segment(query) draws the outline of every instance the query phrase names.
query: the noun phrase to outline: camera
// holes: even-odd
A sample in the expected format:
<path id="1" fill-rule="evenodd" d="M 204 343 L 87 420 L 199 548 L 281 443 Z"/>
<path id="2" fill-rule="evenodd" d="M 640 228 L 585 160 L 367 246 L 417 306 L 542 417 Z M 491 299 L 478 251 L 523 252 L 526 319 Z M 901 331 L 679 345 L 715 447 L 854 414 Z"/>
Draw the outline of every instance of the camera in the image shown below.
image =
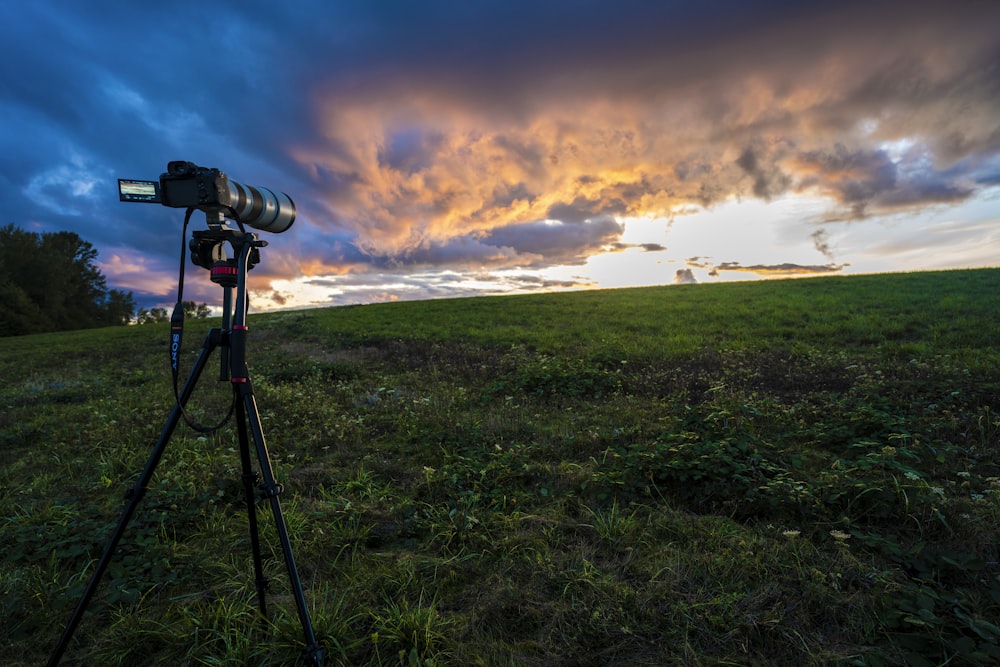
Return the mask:
<path id="1" fill-rule="evenodd" d="M 170 161 L 167 166 L 167 171 L 160 176 L 159 182 L 119 179 L 120 200 L 128 202 L 159 203 L 174 208 L 196 208 L 207 213 L 229 212 L 242 223 L 263 231 L 278 233 L 285 231 L 294 223 L 296 213 L 295 204 L 287 194 L 275 192 L 267 188 L 243 185 L 228 178 L 220 169 L 203 167 L 187 161 Z"/>

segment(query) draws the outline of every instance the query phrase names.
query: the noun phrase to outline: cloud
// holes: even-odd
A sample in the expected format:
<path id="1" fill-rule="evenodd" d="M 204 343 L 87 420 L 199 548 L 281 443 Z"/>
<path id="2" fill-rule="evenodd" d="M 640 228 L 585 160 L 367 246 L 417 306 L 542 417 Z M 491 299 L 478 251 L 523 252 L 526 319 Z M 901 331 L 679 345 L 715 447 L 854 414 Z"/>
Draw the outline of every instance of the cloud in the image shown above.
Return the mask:
<path id="1" fill-rule="evenodd" d="M 704 258 L 697 256 L 689 258 L 684 262 L 690 267 L 705 269 L 710 267 L 712 265 L 708 262 L 702 260 L 712 259 L 710 258 Z"/>
<path id="2" fill-rule="evenodd" d="M 79 157 L 73 157 L 69 165 L 64 165 L 33 175 L 24 189 L 25 195 L 41 207 L 62 215 L 80 215 L 78 203 L 85 199 L 92 205 L 98 198 L 97 187 L 100 182 L 99 176 L 87 169 Z"/>
<path id="3" fill-rule="evenodd" d="M 972 189 L 935 170 L 922 152 L 915 154 L 911 151 L 895 160 L 883 149 L 850 151 L 838 143 L 831 151 L 812 151 L 801 153 L 795 157 L 794 166 L 799 175 L 798 186 L 799 191 L 815 190 L 847 209 L 847 219 L 863 219 L 875 212 L 885 212 L 903 208 L 916 208 L 927 204 L 948 203 L 964 200 L 972 194 Z"/>
<path id="4" fill-rule="evenodd" d="M 698 282 L 694 275 L 693 271 L 689 268 L 685 269 L 677 269 L 673 280 L 673 284 L 695 284 Z"/>
<path id="5" fill-rule="evenodd" d="M 560 220 L 551 220 L 511 225 L 495 228 L 484 234 L 482 240 L 492 246 L 512 248 L 520 254 L 538 255 L 546 264 L 570 264 L 581 263 L 587 257 L 620 238 L 624 227 L 610 216 L 596 219 L 574 222 L 564 222 Z"/>
<path id="6" fill-rule="evenodd" d="M 816 249 L 818 251 L 832 261 L 834 258 L 829 239 L 829 233 L 823 229 L 818 229 L 810 235 L 812 239 Z"/>
<path id="7" fill-rule="evenodd" d="M 714 276 L 723 271 L 752 273 L 762 276 L 772 276 L 820 275 L 841 272 L 846 265 L 829 264 L 825 265 L 801 265 L 793 263 L 784 263 L 772 265 L 760 265 L 762 264 L 744 266 L 736 262 L 725 262 L 714 266 L 710 274 Z"/>
<path id="8" fill-rule="evenodd" d="M 752 192 L 754 196 L 761 199 L 768 200 L 772 197 L 784 193 L 791 182 L 791 178 L 782 172 L 778 166 L 770 161 L 766 162 L 759 157 L 757 151 L 751 147 L 746 147 L 736 160 L 736 164 L 752 179 Z"/>
<path id="9" fill-rule="evenodd" d="M 556 38 L 568 53 L 534 62 L 527 54 L 554 56 L 555 48 L 527 40 L 522 54 L 484 52 L 467 41 L 371 72 L 372 76 L 335 81 L 318 97 L 316 111 L 328 140 L 292 148 L 293 157 L 316 174 L 329 173 L 351 186 L 327 194 L 324 203 L 357 233 L 361 247 L 404 255 L 423 241 L 479 233 L 545 219 L 574 223 L 600 216 L 667 216 L 689 204 L 708 206 L 735 197 L 773 198 L 789 192 L 816 193 L 840 207 L 830 219 L 862 219 L 876 214 L 968 199 L 975 191 L 956 164 L 974 151 L 999 149 L 987 108 L 998 99 L 996 84 L 988 79 L 996 40 L 961 17 L 941 15 L 933 5 L 918 2 L 913 11 L 901 14 L 851 4 L 836 12 L 813 7 L 780 15 L 770 24 L 751 18 L 744 32 L 720 30 L 710 42 L 660 40 L 642 47 L 590 53 Z M 910 137 L 916 144 L 911 154 L 892 156 L 881 144 Z M 633 5 L 626 3 L 620 23 L 645 34 Z M 945 111 L 970 104 L 978 113 L 957 123 Z M 473 57 L 449 59 L 463 45 Z M 889 29 L 893 35 L 891 49 L 884 42 Z M 930 22 L 939 33 L 931 42 Z"/>
<path id="10" fill-rule="evenodd" d="M 472 232 L 462 235 L 437 237 L 427 234 L 401 248 L 386 250 L 374 246 L 360 247 L 349 241 L 331 242 L 326 248 L 327 261 L 332 265 L 351 264 L 363 271 L 371 268 L 432 267 L 486 266 L 496 268 L 513 266 L 530 267 L 581 263 L 594 253 L 621 250 L 636 245 L 618 243 L 624 226 L 610 217 L 569 223 L 556 220 L 544 220 L 500 226 L 485 232 Z M 647 252 L 662 249 L 659 244 L 641 244 Z"/>
<path id="11" fill-rule="evenodd" d="M 594 283 L 588 281 L 549 279 L 536 274 L 509 268 L 496 271 L 481 271 L 433 270 L 392 273 L 373 271 L 357 271 L 337 276 L 301 279 L 301 285 L 289 285 L 287 290 L 268 291 L 260 290 L 253 293 L 254 307 L 272 307 L 291 304 L 291 294 L 305 292 L 316 294 L 316 298 L 303 301 L 300 297 L 293 302 L 296 307 L 342 305 L 390 301 L 401 301 L 434 298 L 455 298 L 488 294 L 528 293 L 564 289 L 595 287 Z"/>

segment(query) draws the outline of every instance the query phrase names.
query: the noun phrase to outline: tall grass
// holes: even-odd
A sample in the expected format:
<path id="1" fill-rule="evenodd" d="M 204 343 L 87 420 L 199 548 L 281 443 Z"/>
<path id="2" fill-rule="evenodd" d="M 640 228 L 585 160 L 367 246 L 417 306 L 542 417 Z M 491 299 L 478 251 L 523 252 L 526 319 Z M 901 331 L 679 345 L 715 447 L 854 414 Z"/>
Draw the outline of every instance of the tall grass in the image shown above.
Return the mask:
<path id="1" fill-rule="evenodd" d="M 1000 655 L 1000 482 L 998 413 L 1000 270 L 981 270 L 400 303 L 252 316 L 249 360 L 313 621 L 334 665 L 992 664 Z M 0 601 L 0 638 L 7 664 L 39 664 L 54 645 L 121 510 L 121 492 L 135 480 L 171 406 L 165 331 L 157 325 L 0 339 Z M 268 513 L 261 512 L 273 601 L 270 620 L 258 616 L 234 428 L 206 437 L 179 428 L 66 659 L 66 664 L 293 664 L 300 659 L 300 631 Z M 225 414 L 230 390 L 208 371 L 192 404 L 207 422 Z M 183 356 L 191 364 L 197 342 Z"/>

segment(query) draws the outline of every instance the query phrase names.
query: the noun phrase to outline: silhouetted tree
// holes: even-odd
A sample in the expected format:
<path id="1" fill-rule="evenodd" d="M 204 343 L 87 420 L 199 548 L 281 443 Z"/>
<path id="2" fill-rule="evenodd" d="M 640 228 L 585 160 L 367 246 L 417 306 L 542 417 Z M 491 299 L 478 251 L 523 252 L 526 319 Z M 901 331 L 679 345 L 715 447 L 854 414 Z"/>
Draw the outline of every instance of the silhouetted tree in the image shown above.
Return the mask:
<path id="1" fill-rule="evenodd" d="M 165 322 L 169 321 L 169 314 L 165 308 L 155 307 L 148 310 L 144 309 L 139 310 L 136 317 L 136 323 L 141 324 L 161 322 Z"/>
<path id="2" fill-rule="evenodd" d="M 183 301 L 182 303 L 184 311 L 186 317 L 198 319 L 202 319 L 207 318 L 210 314 L 210 309 L 208 305 L 204 303 L 198 304 L 192 301 Z"/>
<path id="3" fill-rule="evenodd" d="M 134 315 L 136 308 L 134 300 L 131 292 L 125 292 L 121 290 L 112 289 L 105 296 L 103 302 L 103 307 L 106 317 L 106 323 L 110 325 L 127 325 L 133 322 Z"/>
<path id="4" fill-rule="evenodd" d="M 148 310 L 144 309 L 140 309 L 137 313 L 135 321 L 138 324 L 166 322 L 170 320 L 170 314 L 167 309 L 160 307 L 154 307 Z M 211 313 L 210 307 L 204 303 L 198 304 L 193 301 L 183 301 L 182 305 L 186 318 L 204 319 L 208 317 Z"/>
<path id="5" fill-rule="evenodd" d="M 0 229 L 0 335 L 15 335 L 55 330 L 62 330 L 126 324 L 131 321 L 135 306 L 132 293 L 107 288 L 105 279 L 94 263 L 98 253 L 93 246 L 72 232 L 32 233 L 8 224 Z"/>
<path id="6" fill-rule="evenodd" d="M 0 337 L 21 335 L 38 331 L 50 330 L 52 326 L 49 320 L 21 287 L 10 281 L 0 283 Z"/>

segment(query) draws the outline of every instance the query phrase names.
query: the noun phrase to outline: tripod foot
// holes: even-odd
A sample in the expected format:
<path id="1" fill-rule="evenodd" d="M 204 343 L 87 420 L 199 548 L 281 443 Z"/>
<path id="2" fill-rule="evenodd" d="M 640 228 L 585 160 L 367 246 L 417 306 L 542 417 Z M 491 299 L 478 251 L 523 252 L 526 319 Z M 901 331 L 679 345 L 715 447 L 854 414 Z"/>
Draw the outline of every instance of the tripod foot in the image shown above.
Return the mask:
<path id="1" fill-rule="evenodd" d="M 317 667 L 323 667 L 326 663 L 327 652 L 325 648 L 318 640 L 312 644 L 304 648 L 303 653 L 306 658 L 307 664 L 311 664 Z"/>

